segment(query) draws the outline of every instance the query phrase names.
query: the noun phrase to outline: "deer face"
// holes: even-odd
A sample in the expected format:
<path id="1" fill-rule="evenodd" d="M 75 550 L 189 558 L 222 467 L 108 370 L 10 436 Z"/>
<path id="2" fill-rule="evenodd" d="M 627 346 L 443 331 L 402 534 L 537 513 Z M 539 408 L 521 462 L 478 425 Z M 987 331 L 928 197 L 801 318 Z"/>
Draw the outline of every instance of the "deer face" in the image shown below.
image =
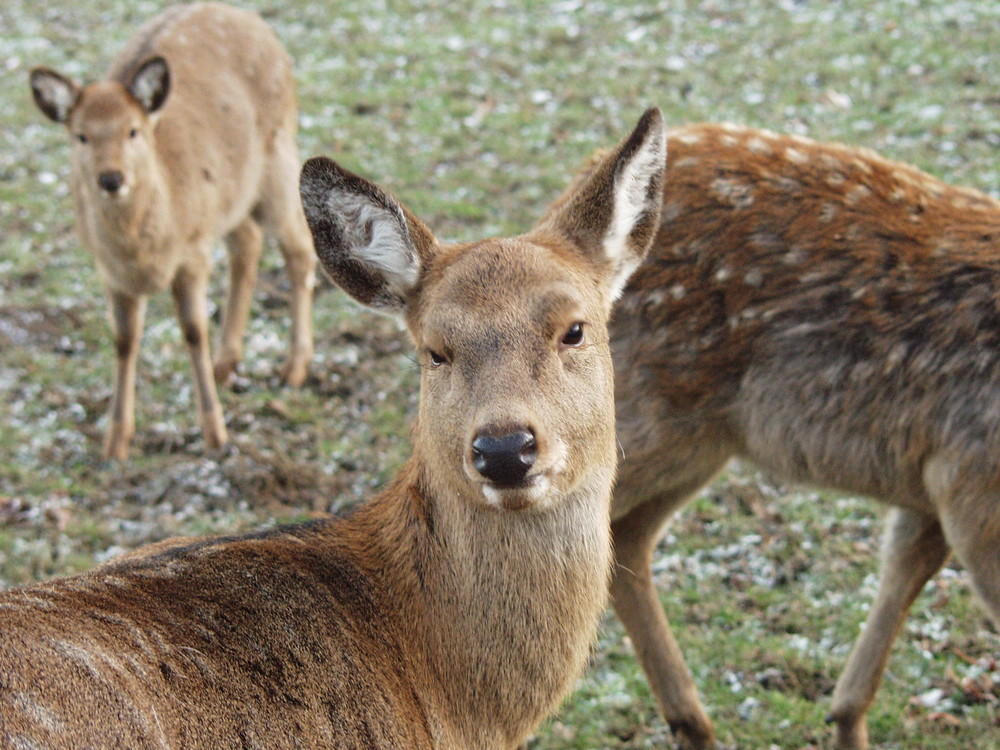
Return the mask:
<path id="1" fill-rule="evenodd" d="M 407 318 L 423 370 L 418 442 L 427 458 L 445 470 L 449 487 L 476 502 L 510 510 L 547 507 L 551 500 L 575 489 L 593 467 L 608 469 L 608 448 L 613 445 L 610 392 L 612 376 L 605 331 L 608 299 L 595 282 L 553 248 L 524 239 L 490 241 L 440 251 L 431 263 L 419 298 Z"/>
<path id="2" fill-rule="evenodd" d="M 163 58 L 155 58 L 140 66 L 128 86 L 112 81 L 103 81 L 82 88 L 55 72 L 40 67 L 32 71 L 31 84 L 36 103 L 50 119 L 65 124 L 74 144 L 73 169 L 77 184 L 85 190 L 94 192 L 109 200 L 124 200 L 149 168 L 148 164 L 153 157 L 152 134 L 158 111 L 165 101 L 169 88 L 169 72 Z"/>
<path id="3" fill-rule="evenodd" d="M 612 371 L 606 328 L 611 303 L 648 248 L 658 220 L 665 151 L 661 117 L 651 109 L 634 132 L 590 176 L 561 198 L 539 226 L 523 237 L 490 240 L 464 245 L 441 245 L 420 221 L 379 188 L 326 159 L 312 159 L 304 166 L 301 185 L 304 206 L 319 257 L 335 281 L 362 303 L 404 314 L 424 371 L 415 450 L 435 491 L 505 511 L 545 510 L 582 486 L 609 487 L 615 464 Z"/>

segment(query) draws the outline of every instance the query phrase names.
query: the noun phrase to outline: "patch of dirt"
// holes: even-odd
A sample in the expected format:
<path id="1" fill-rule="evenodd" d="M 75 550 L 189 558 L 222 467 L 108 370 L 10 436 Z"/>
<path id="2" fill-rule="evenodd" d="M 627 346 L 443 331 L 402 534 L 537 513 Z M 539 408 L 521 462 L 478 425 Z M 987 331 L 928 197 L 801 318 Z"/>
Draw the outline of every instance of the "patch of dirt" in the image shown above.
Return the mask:
<path id="1" fill-rule="evenodd" d="M 31 347 L 44 349 L 59 353 L 72 354 L 82 350 L 82 344 L 73 340 L 69 333 L 81 329 L 83 323 L 78 313 L 72 308 L 38 307 L 21 307 L 5 306 L 0 308 L 0 347 Z"/>

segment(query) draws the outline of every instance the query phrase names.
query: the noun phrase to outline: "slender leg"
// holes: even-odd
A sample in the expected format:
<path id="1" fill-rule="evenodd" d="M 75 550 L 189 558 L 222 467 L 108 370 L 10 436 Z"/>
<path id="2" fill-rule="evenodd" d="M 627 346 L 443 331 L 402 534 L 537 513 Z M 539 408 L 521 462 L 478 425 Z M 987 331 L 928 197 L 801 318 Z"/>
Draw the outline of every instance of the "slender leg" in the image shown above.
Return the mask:
<path id="1" fill-rule="evenodd" d="M 266 193 L 266 202 L 261 206 L 269 228 L 277 238 L 289 277 L 291 292 L 291 341 L 287 359 L 282 369 L 282 381 L 293 387 L 300 387 L 305 380 L 313 352 L 312 309 L 317 260 L 299 196 L 298 181 L 300 163 L 294 141 L 290 140 L 276 144 L 273 168 L 269 171 L 269 188 Z"/>
<path id="2" fill-rule="evenodd" d="M 109 417 L 109 427 L 103 447 L 103 457 L 108 460 L 125 461 L 128 456 L 130 442 L 134 434 L 135 388 L 136 362 L 143 328 L 146 304 L 146 297 L 135 297 L 115 292 L 109 292 L 109 313 L 116 349 L 116 365 Z"/>
<path id="3" fill-rule="evenodd" d="M 249 217 L 225 238 L 229 257 L 229 282 L 219 350 L 215 359 L 214 376 L 217 383 L 224 384 L 242 359 L 243 351 L 243 340 L 257 277 L 258 266 L 262 248 L 262 230 L 255 220 Z"/>
<path id="4" fill-rule="evenodd" d="M 844 671 L 838 680 L 833 697 L 829 720 L 836 723 L 836 747 L 842 750 L 862 750 L 868 747 L 866 714 L 873 701 L 886 665 L 892 645 L 914 600 L 928 580 L 938 571 L 948 558 L 949 548 L 936 518 L 896 507 L 888 517 L 888 524 L 882 547 L 880 578 L 876 598 L 865 623 L 864 629 L 853 648 Z"/>
<path id="5" fill-rule="evenodd" d="M 611 594 L 615 610 L 628 632 L 663 715 L 671 727 L 680 747 L 686 750 L 699 750 L 714 746 L 714 734 L 711 722 L 701 705 L 697 690 L 658 598 L 652 578 L 651 562 L 655 547 L 670 516 L 703 482 L 694 482 L 691 486 L 670 494 L 656 497 L 637 506 L 612 524 L 616 563 L 612 578 Z M 717 466 L 700 479 L 708 481 Z"/>
<path id="6" fill-rule="evenodd" d="M 207 333 L 208 319 L 206 306 L 207 274 L 195 274 L 182 269 L 173 282 L 171 288 L 175 303 L 177 316 L 186 342 L 188 346 L 194 372 L 197 401 L 203 435 L 207 448 L 215 450 L 225 444 L 228 439 L 221 407 L 216 391 L 209 350 Z"/>

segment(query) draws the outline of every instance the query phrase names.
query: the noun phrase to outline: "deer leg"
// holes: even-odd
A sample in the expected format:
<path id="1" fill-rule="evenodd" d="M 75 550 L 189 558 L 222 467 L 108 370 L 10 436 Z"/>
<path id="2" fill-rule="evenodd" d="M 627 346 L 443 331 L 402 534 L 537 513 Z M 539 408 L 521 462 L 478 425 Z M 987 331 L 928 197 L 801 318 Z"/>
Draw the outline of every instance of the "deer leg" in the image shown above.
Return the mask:
<path id="1" fill-rule="evenodd" d="M 243 356 L 243 339 L 248 320 L 262 248 L 262 230 L 255 220 L 248 217 L 225 238 L 229 259 L 229 282 L 219 350 L 215 359 L 214 370 L 215 381 L 220 384 L 226 383 Z"/>
<path id="2" fill-rule="evenodd" d="M 615 610 L 626 629 L 664 717 L 669 724 L 681 748 L 697 750 L 714 746 L 714 734 L 712 725 L 700 701 L 697 690 L 658 598 L 652 578 L 651 562 L 653 553 L 664 526 L 675 509 L 690 496 L 686 491 L 664 496 L 656 497 L 637 506 L 612 524 L 616 563 L 612 576 L 611 595 Z"/>
<path id="3" fill-rule="evenodd" d="M 109 292 L 109 315 L 115 343 L 116 355 L 116 364 L 109 418 L 109 428 L 103 445 L 103 457 L 108 460 L 124 461 L 128 458 L 129 445 L 134 434 L 135 386 L 136 364 L 145 315 L 146 298 L 127 295 L 116 292 Z"/>
<path id="4" fill-rule="evenodd" d="M 300 387 L 305 380 L 313 352 L 312 309 L 317 260 L 298 190 L 299 159 L 294 143 L 278 143 L 275 150 L 274 167 L 269 171 L 271 184 L 267 192 L 267 203 L 263 206 L 264 215 L 271 226 L 283 256 L 291 290 L 290 310 L 291 322 L 291 339 L 288 356 L 281 372 L 282 382 L 293 387 Z"/>
<path id="5" fill-rule="evenodd" d="M 974 501 L 959 503 L 942 511 L 942 520 L 947 538 L 959 560 L 969 572 L 974 589 L 981 600 L 988 614 L 996 626 L 1000 629 L 1000 510 L 997 506 L 996 495 L 980 495 Z"/>
<path id="6" fill-rule="evenodd" d="M 196 397 L 203 436 L 208 449 L 217 449 L 226 443 L 228 438 L 221 407 L 216 390 L 208 344 L 208 322 L 206 298 L 207 288 L 207 274 L 195 274 L 182 269 L 174 280 L 171 289 L 175 303 L 177 317 L 192 361 L 196 388 Z"/>
<path id="7" fill-rule="evenodd" d="M 862 750 L 868 747 L 866 714 L 874 699 L 894 641 L 904 622 L 911 605 L 927 581 L 942 567 L 949 555 L 949 548 L 939 523 L 935 517 L 896 507 L 890 514 L 882 547 L 880 575 L 877 594 L 861 635 L 855 643 L 844 671 L 838 680 L 833 696 L 829 721 L 836 723 L 836 747 L 842 750 Z"/>

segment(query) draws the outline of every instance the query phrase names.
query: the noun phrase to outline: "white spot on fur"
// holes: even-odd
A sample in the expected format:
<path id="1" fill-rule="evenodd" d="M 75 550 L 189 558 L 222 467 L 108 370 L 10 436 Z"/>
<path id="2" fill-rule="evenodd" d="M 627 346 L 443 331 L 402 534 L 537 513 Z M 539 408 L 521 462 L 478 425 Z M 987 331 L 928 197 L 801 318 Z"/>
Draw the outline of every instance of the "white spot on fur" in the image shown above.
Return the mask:
<path id="1" fill-rule="evenodd" d="M 683 299 L 686 295 L 686 290 L 683 284 L 677 283 L 672 286 L 669 291 L 671 296 L 674 300 L 679 300 Z"/>
<path id="2" fill-rule="evenodd" d="M 746 209 L 754 203 L 753 185 L 731 178 L 720 177 L 714 180 L 711 185 L 710 190 L 721 199 L 738 209 Z"/>
<path id="3" fill-rule="evenodd" d="M 837 187 L 842 185 L 846 182 L 846 178 L 842 173 L 838 172 L 833 172 L 826 177 L 826 182 L 829 186 L 833 187 Z"/>
<path id="4" fill-rule="evenodd" d="M 700 161 L 698 157 L 690 156 L 686 156 L 671 163 L 671 168 L 691 168 L 697 165 Z"/>
<path id="5" fill-rule="evenodd" d="M 787 265 L 797 265 L 802 263 L 806 260 L 807 254 L 805 249 L 800 246 L 794 246 L 782 256 L 782 261 Z"/>
<path id="6" fill-rule="evenodd" d="M 833 202 L 824 202 L 820 208 L 819 221 L 823 223 L 829 223 L 834 219 L 838 212 L 838 208 Z"/>
<path id="7" fill-rule="evenodd" d="M 698 133 L 689 131 L 680 133 L 674 136 L 679 142 L 689 145 L 694 145 L 698 143 L 702 140 L 702 135 Z"/>
<path id="8" fill-rule="evenodd" d="M 721 283 L 726 281 L 730 278 L 731 274 L 730 270 L 727 266 L 723 265 L 715 272 L 714 277 L 715 281 Z"/>
<path id="9" fill-rule="evenodd" d="M 821 152 L 819 157 L 821 163 L 824 167 L 833 171 L 839 170 L 842 166 L 842 161 L 831 153 L 825 152 Z"/>
<path id="10" fill-rule="evenodd" d="M 722 134 L 719 139 L 720 144 L 728 148 L 733 148 L 737 146 L 739 142 L 735 136 L 728 134 Z"/>
<path id="11" fill-rule="evenodd" d="M 747 149 L 753 153 L 764 156 L 770 156 L 773 152 L 770 146 L 760 136 L 754 136 L 746 144 Z"/>
<path id="12" fill-rule="evenodd" d="M 904 360 L 909 348 L 906 343 L 897 343 L 889 352 L 886 358 L 885 372 L 888 374 L 892 370 L 900 363 Z"/>
<path id="13" fill-rule="evenodd" d="M 845 200 L 848 205 L 855 205 L 865 198 L 871 195 L 871 191 L 867 186 L 860 184 L 856 184 L 848 191 L 845 197 Z"/>
<path id="14" fill-rule="evenodd" d="M 803 152 L 794 148 L 786 148 L 785 153 L 785 158 L 794 163 L 799 164 L 804 164 L 809 161 L 809 157 Z"/>
<path id="15" fill-rule="evenodd" d="M 852 163 L 858 170 L 867 175 L 871 174 L 873 170 L 871 165 L 865 160 L 860 158 L 855 158 Z"/>
<path id="16" fill-rule="evenodd" d="M 800 182 L 792 178 L 784 176 L 780 176 L 777 180 L 778 187 L 787 193 L 798 193 L 802 191 L 802 186 Z"/>
<path id="17" fill-rule="evenodd" d="M 749 286 L 757 288 L 761 286 L 763 282 L 763 272 L 759 269 L 749 269 L 744 276 L 744 282 Z"/>

